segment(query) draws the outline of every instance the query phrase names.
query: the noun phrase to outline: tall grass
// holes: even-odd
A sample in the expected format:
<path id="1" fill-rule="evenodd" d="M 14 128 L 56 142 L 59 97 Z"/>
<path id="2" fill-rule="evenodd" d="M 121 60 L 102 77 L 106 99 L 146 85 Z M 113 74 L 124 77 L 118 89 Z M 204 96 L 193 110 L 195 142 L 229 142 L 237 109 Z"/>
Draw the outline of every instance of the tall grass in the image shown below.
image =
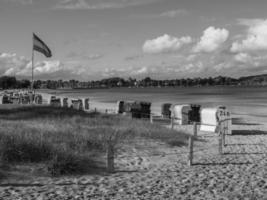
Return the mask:
<path id="1" fill-rule="evenodd" d="M 48 169 L 52 175 L 80 172 L 84 171 L 87 167 L 98 167 L 94 160 L 97 156 L 103 156 L 107 148 L 107 145 L 112 145 L 116 148 L 120 148 L 124 143 L 130 142 L 137 138 L 149 138 L 166 142 L 171 145 L 184 145 L 187 136 L 183 134 L 155 125 L 151 125 L 148 121 L 134 120 L 119 116 L 107 115 L 91 113 L 87 113 L 70 109 L 49 107 L 22 107 L 11 109 L 0 109 L 0 157 L 2 162 L 11 163 L 46 163 Z"/>

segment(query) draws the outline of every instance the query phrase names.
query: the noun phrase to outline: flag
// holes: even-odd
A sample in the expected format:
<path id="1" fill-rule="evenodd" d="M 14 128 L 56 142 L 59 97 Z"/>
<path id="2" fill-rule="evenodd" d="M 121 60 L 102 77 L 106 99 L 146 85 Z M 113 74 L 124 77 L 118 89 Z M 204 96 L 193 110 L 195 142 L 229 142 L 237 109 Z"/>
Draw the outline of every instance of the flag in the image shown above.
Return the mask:
<path id="1" fill-rule="evenodd" d="M 52 55 L 51 51 L 47 45 L 35 34 L 33 32 L 33 50 L 37 51 L 43 54 L 47 57 L 51 57 Z"/>

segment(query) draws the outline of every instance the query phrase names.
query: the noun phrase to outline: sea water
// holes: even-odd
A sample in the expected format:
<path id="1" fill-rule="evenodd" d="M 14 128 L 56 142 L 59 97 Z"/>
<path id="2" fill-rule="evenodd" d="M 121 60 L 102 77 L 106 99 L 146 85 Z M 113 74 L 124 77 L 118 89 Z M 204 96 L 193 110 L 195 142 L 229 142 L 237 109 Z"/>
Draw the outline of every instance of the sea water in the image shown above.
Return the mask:
<path id="1" fill-rule="evenodd" d="M 161 108 L 161 104 L 165 103 L 180 104 L 198 104 L 207 107 L 211 107 L 221 105 L 227 106 L 232 113 L 246 115 L 263 116 L 267 117 L 267 87 L 229 87 L 217 86 L 215 87 L 193 87 L 181 88 L 177 87 L 155 88 L 122 88 L 100 89 L 84 89 L 62 90 L 54 90 L 53 93 L 58 95 L 62 95 L 70 97 L 89 97 L 91 102 L 95 103 L 99 106 L 100 105 L 108 108 L 115 107 L 117 100 L 125 100 L 148 101 L 153 103 L 151 108 L 153 113 L 160 113 Z"/>

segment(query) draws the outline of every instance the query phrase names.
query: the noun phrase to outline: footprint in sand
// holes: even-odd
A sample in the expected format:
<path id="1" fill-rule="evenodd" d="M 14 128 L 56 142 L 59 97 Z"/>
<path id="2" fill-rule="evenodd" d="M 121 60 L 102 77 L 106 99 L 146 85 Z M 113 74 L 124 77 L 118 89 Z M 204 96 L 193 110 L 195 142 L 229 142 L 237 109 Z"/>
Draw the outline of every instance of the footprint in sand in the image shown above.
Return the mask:
<path id="1" fill-rule="evenodd" d="M 138 158 L 138 163 L 136 164 L 141 165 L 143 161 L 143 158 L 139 157 Z"/>

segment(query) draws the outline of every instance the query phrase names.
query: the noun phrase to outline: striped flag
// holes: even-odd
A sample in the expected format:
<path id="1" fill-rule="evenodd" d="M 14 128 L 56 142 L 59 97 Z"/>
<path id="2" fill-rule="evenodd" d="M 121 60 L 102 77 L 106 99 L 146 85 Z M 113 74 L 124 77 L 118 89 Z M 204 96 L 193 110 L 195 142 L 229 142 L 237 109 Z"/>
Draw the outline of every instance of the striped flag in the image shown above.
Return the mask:
<path id="1" fill-rule="evenodd" d="M 52 55 L 51 51 L 47 45 L 35 34 L 33 32 L 33 50 L 37 51 L 43 54 L 47 57 L 52 57 Z"/>

